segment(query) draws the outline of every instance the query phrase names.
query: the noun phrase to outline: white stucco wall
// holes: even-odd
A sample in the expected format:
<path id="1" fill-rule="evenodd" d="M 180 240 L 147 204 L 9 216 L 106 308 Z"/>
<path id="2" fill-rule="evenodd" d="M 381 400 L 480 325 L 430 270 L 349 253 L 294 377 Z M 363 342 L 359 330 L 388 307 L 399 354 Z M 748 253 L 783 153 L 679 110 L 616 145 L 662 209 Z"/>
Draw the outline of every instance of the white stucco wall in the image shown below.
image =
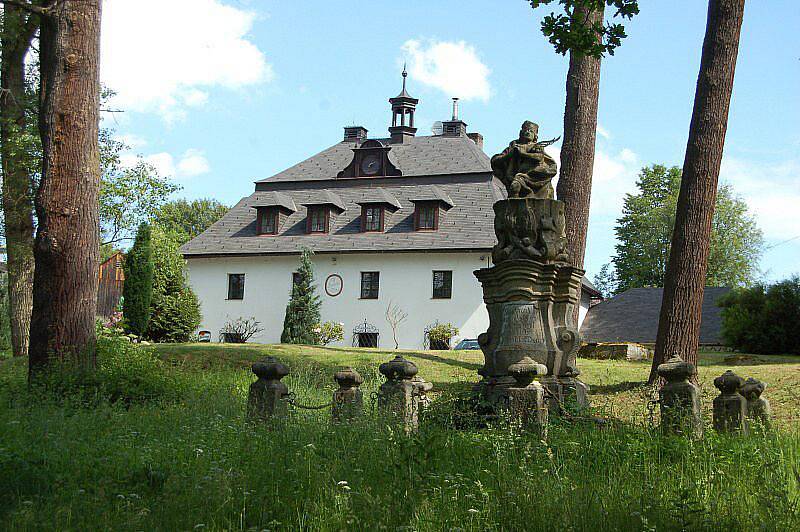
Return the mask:
<path id="1" fill-rule="evenodd" d="M 435 321 L 452 323 L 461 330 L 454 342 L 462 338 L 475 338 L 488 328 L 488 315 L 482 300 L 481 288 L 472 271 L 487 266 L 488 253 L 429 253 L 318 254 L 314 256 L 315 279 L 322 302 L 322 321 L 344 322 L 345 339 L 333 345 L 353 345 L 352 332 L 356 325 L 363 323 L 365 319 L 379 330 L 379 347 L 394 347 L 391 328 L 384 317 L 390 301 L 395 303 L 409 315 L 398 329 L 398 340 L 401 348 L 422 349 L 425 327 Z M 218 341 L 218 333 L 226 321 L 240 317 L 255 316 L 265 330 L 250 341 L 264 343 L 279 343 L 293 275 L 298 265 L 298 256 L 255 256 L 228 258 L 189 258 L 188 263 L 189 280 L 201 303 L 202 321 L 200 330 L 211 330 L 213 341 Z M 432 299 L 432 274 L 433 270 L 453 270 L 452 299 Z M 362 271 L 380 271 L 379 299 L 360 299 L 361 275 Z M 227 300 L 228 273 L 245 273 L 244 300 Z M 343 280 L 342 292 L 333 298 L 324 292 L 325 279 L 332 274 L 338 274 Z M 581 302 L 580 317 L 581 322 L 588 308 L 588 298 Z"/>

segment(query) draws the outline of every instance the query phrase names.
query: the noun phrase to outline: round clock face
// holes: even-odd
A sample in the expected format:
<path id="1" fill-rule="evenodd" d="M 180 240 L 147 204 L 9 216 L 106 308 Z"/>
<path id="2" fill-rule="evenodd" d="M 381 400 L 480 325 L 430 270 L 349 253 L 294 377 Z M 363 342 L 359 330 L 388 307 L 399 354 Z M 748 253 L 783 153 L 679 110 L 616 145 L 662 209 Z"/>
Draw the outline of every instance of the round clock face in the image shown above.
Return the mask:
<path id="1" fill-rule="evenodd" d="M 325 284 L 325 290 L 328 295 L 332 297 L 336 297 L 342 292 L 343 284 L 342 278 L 337 274 L 332 274 L 327 277 Z"/>
<path id="2" fill-rule="evenodd" d="M 368 155 L 363 158 L 361 164 L 361 168 L 362 172 L 366 175 L 376 175 L 380 170 L 380 157 L 377 155 Z"/>

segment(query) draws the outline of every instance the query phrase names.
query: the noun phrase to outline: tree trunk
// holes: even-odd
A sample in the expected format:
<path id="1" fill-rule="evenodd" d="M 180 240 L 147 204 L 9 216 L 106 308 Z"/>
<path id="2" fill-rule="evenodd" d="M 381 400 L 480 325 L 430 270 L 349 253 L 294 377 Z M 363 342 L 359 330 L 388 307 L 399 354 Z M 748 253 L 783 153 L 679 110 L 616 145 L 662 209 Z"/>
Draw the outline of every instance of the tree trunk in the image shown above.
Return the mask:
<path id="1" fill-rule="evenodd" d="M 565 203 L 567 250 L 572 266 L 583 269 L 587 235 L 596 135 L 601 59 L 571 51 L 566 84 L 566 98 L 564 118 L 564 134 L 561 152 L 561 166 L 557 188 L 557 198 Z M 588 18 L 589 23 L 603 19 L 604 11 L 602 7 L 590 14 Z M 573 317 L 576 327 L 579 306 L 576 306 Z"/>
<path id="2" fill-rule="evenodd" d="M 676 219 L 666 273 L 654 359 L 649 380 L 653 383 L 657 379 L 656 367 L 667 358 L 677 355 L 687 362 L 697 364 L 697 352 L 702 314 L 702 305 L 718 179 L 722 157 L 741 29 L 745 0 L 710 0 L 699 74 L 683 169 L 683 175 L 677 204 Z"/>
<path id="3" fill-rule="evenodd" d="M 98 138 L 99 98 L 99 64 L 101 8 L 100 0 L 61 0 L 50 4 L 49 14 L 41 18 L 41 94 L 39 124 L 43 155 L 42 178 L 35 202 L 38 224 L 34 249 L 36 265 L 35 269 L 30 354 L 30 376 L 56 359 L 78 369 L 91 370 L 95 365 L 95 320 L 99 247 L 98 196 L 100 169 Z"/>
<path id="4" fill-rule="evenodd" d="M 12 352 L 14 356 L 26 356 L 28 351 L 34 269 L 33 240 L 34 233 L 31 166 L 30 147 L 25 144 L 24 136 L 28 129 L 26 122 L 25 58 L 38 25 L 38 16 L 29 13 L 18 7 L 6 5 L 3 12 L 0 77 L 2 92 L 0 99 L 0 154 L 2 160 L 2 192 L 8 275 L 8 310 L 10 321 Z"/>

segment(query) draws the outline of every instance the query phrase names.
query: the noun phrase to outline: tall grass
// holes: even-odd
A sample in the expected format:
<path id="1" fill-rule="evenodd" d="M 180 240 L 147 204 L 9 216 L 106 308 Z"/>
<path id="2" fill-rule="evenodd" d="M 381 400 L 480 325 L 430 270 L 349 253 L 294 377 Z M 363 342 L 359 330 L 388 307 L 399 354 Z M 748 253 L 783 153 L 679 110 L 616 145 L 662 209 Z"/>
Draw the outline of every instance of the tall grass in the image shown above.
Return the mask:
<path id="1" fill-rule="evenodd" d="M 248 424 L 243 417 L 248 384 L 255 378 L 248 371 L 220 368 L 200 372 L 187 368 L 164 368 L 181 393 L 166 400 L 144 401 L 101 400 L 93 403 L 31 399 L 25 387 L 21 361 L 0 361 L 0 526 L 7 529 L 96 530 L 220 530 L 224 529 L 393 530 L 695 530 L 800 530 L 800 434 L 784 432 L 746 437 L 723 437 L 710 432 L 700 441 L 666 438 L 646 426 L 554 424 L 546 442 L 507 423 L 481 430 L 454 430 L 434 415 L 422 423 L 419 432 L 410 436 L 381 422 L 369 398 L 380 382 L 374 368 L 358 368 L 365 377 L 366 416 L 351 425 L 332 425 L 328 411 L 293 411 L 285 421 L 271 426 Z M 318 404 L 328 401 L 333 387 L 330 372 L 312 364 L 294 366 L 286 381 L 301 403 Z"/>

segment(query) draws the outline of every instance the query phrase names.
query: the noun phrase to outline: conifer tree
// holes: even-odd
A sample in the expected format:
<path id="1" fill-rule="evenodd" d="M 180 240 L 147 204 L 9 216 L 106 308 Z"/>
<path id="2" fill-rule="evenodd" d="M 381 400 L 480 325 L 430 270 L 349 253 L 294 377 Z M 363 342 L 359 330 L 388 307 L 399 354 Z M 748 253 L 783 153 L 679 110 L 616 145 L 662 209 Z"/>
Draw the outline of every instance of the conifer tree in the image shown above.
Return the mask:
<path id="1" fill-rule="evenodd" d="M 293 284 L 290 301 L 287 305 L 284 323 L 284 327 L 281 337 L 281 343 L 313 345 L 317 343 L 317 335 L 314 330 L 319 324 L 321 319 L 320 312 L 320 299 L 316 292 L 314 281 L 313 265 L 311 259 L 313 252 L 306 248 L 301 252 L 300 265 L 296 273 Z"/>
<path id="2" fill-rule="evenodd" d="M 138 229 L 133 246 L 128 253 L 125 262 L 125 281 L 123 291 L 123 312 L 126 330 L 131 333 L 141 337 L 145 332 L 150 318 L 153 289 L 153 280 L 154 270 L 152 258 L 151 229 L 147 223 L 142 223 Z"/>

